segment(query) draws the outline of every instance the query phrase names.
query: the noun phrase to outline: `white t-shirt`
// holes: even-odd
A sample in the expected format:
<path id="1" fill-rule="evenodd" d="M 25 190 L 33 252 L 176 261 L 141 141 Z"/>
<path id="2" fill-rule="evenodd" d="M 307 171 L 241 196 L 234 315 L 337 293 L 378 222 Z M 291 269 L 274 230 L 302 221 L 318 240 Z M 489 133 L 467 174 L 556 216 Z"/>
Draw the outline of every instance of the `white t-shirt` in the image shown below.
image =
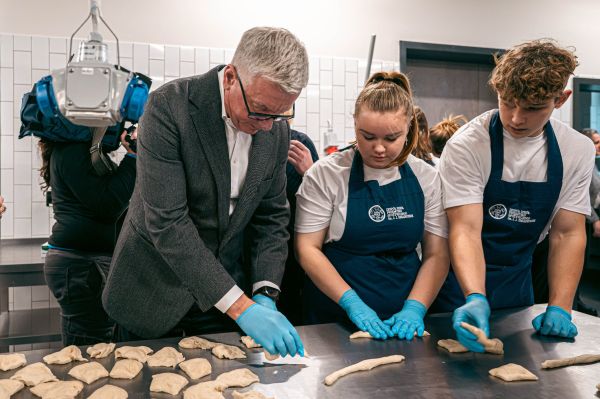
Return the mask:
<path id="1" fill-rule="evenodd" d="M 297 203 L 295 226 L 295 231 L 301 233 L 309 233 L 319 231 L 329 227 L 326 237 L 325 242 L 336 241 L 342 237 L 344 231 L 346 218 L 350 174 L 352 164 L 355 154 L 355 149 L 334 153 L 318 161 L 308 170 L 296 195 Z M 426 231 L 442 237 L 447 237 L 447 219 L 442 206 L 441 189 L 441 184 L 438 173 L 435 168 L 414 156 L 410 155 L 407 161 L 418 181 L 423 191 L 425 203 L 424 209 L 425 213 L 424 227 Z M 398 167 L 383 169 L 377 169 L 364 165 L 364 181 L 377 180 L 380 185 L 388 184 L 401 178 Z"/>
<path id="2" fill-rule="evenodd" d="M 484 190 L 491 172 L 491 156 L 489 126 L 494 109 L 473 119 L 458 130 L 447 143 L 441 156 L 439 168 L 444 194 L 444 208 L 472 204 L 483 203 Z M 543 240 L 549 230 L 551 220 L 559 209 L 563 209 L 586 215 L 590 213 L 589 187 L 594 164 L 594 147 L 588 139 L 562 122 L 551 118 L 550 120 L 560 149 L 563 165 L 563 178 L 561 190 L 550 220 L 540 236 L 539 241 Z M 504 129 L 504 160 L 502 180 L 509 182 L 523 181 L 534 182 L 543 182 L 547 180 L 547 139 L 545 133 L 534 137 L 515 138 Z"/>

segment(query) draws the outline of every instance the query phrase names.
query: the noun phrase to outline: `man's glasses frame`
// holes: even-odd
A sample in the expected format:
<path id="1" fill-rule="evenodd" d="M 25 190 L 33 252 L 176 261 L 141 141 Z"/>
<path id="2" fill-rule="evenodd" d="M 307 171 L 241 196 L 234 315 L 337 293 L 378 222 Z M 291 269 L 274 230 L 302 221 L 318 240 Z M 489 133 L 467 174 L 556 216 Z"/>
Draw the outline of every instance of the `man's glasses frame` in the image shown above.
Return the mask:
<path id="1" fill-rule="evenodd" d="M 280 121 L 293 119 L 295 115 L 295 102 L 292 108 L 292 113 L 288 115 L 284 115 L 272 114 L 264 113 L 252 112 L 249 107 L 242 82 L 236 68 L 234 67 L 235 74 L 240 86 L 241 91 L 243 100 L 248 114 L 248 118 L 260 121 L 263 121 L 271 119 L 274 121 Z"/>

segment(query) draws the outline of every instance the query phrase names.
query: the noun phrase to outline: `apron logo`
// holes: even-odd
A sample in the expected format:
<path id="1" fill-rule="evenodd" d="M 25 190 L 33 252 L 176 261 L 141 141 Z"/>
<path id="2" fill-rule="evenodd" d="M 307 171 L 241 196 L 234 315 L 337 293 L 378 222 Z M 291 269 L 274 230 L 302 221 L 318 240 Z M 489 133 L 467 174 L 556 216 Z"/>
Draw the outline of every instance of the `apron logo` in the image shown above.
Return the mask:
<path id="1" fill-rule="evenodd" d="M 386 215 L 384 210 L 381 206 L 377 205 L 374 205 L 369 209 L 368 214 L 371 220 L 372 220 L 377 223 L 382 222 L 385 218 Z"/>
<path id="2" fill-rule="evenodd" d="M 505 218 L 507 214 L 507 210 L 505 206 L 502 204 L 498 204 L 491 206 L 489 209 L 489 215 L 493 218 L 499 220 Z"/>

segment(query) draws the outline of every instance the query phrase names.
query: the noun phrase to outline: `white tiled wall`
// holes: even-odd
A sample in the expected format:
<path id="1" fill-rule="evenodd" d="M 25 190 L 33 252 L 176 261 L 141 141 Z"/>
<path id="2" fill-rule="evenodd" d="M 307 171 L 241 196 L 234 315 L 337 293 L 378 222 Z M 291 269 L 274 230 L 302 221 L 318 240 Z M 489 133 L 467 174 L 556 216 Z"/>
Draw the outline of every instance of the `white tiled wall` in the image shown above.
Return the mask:
<path id="1" fill-rule="evenodd" d="M 18 139 L 20 124 L 19 116 L 22 95 L 31 89 L 34 83 L 54 69 L 64 68 L 69 44 L 67 38 L 57 38 L 1 34 L 0 39 L 0 192 L 4 197 L 8 209 L 0 221 L 0 238 L 48 237 L 53 222 L 51 209 L 45 207 L 45 199 L 39 187 L 40 181 L 39 174 L 40 160 L 37 150 L 37 138 Z M 322 152 L 323 134 L 330 122 L 342 145 L 354 136 L 352 116 L 353 106 L 357 94 L 362 86 L 365 73 L 366 60 L 323 57 L 310 57 L 310 83 L 302 93 L 296 104 L 295 129 L 307 133 Z M 150 75 L 153 80 L 153 89 L 176 78 L 204 73 L 213 67 L 230 61 L 233 55 L 233 49 L 207 48 L 141 43 L 120 43 L 120 53 L 121 63 L 124 67 Z M 397 63 L 376 61 L 372 64 L 372 71 L 398 69 Z M 116 46 L 109 43 L 109 58 L 116 63 Z M 15 292 L 16 298 L 26 297 L 25 290 Z M 75 42 L 72 49 L 78 48 Z"/>

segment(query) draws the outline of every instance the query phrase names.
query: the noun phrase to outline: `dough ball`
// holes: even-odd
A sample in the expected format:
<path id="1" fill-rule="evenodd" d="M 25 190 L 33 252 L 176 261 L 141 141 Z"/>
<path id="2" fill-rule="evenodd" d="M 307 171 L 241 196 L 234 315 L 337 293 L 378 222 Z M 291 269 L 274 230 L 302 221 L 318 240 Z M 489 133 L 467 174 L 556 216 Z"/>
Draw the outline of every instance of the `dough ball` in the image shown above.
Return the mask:
<path id="1" fill-rule="evenodd" d="M 12 370 L 25 365 L 27 363 L 25 355 L 21 353 L 10 354 L 0 355 L 0 370 L 5 371 Z"/>
<path id="2" fill-rule="evenodd" d="M 179 366 L 191 379 L 198 379 L 210 374 L 211 374 L 212 370 L 211 364 L 207 359 L 201 358 L 196 358 L 187 360 L 180 363 Z"/>
<path id="3" fill-rule="evenodd" d="M 517 381 L 537 381 L 538 377 L 525 368 L 517 364 L 510 363 L 500 367 L 489 370 L 489 374 L 493 376 L 501 379 L 508 382 Z"/>
<path id="4" fill-rule="evenodd" d="M 99 379 L 104 378 L 109 376 L 108 372 L 103 365 L 97 362 L 92 362 L 84 364 L 78 365 L 72 368 L 68 373 L 70 375 L 75 378 L 88 384 L 90 384 Z"/>
<path id="5" fill-rule="evenodd" d="M 99 343 L 87 348 L 86 352 L 92 358 L 105 358 L 114 351 L 116 344 L 114 343 Z"/>
<path id="6" fill-rule="evenodd" d="M 239 347 L 235 346 L 220 344 L 212 348 L 212 354 L 217 357 L 221 359 L 245 359 L 246 355 Z"/>
<path id="7" fill-rule="evenodd" d="M 0 379 L 0 388 L 4 389 L 9 398 L 11 396 L 22 389 L 26 385 L 22 382 L 17 380 L 6 379 L 2 379 L 1 381 Z"/>
<path id="8" fill-rule="evenodd" d="M 107 384 L 98 389 L 91 394 L 87 399 L 127 399 L 128 395 L 127 391 L 122 388 L 113 385 Z"/>
<path id="9" fill-rule="evenodd" d="M 178 345 L 182 348 L 187 349 L 199 349 L 210 350 L 219 344 L 196 336 L 193 336 L 184 338 L 180 341 Z"/>
<path id="10" fill-rule="evenodd" d="M 268 397 L 261 393 L 256 391 L 248 391 L 244 392 L 234 391 L 232 394 L 232 398 L 235 399 L 275 399 L 272 397 Z"/>
<path id="11" fill-rule="evenodd" d="M 83 389 L 83 382 L 72 380 L 70 381 L 46 382 L 35 386 L 30 389 L 31 393 L 43 399 L 54 399 L 61 398 L 59 399 L 75 398 Z"/>
<path id="12" fill-rule="evenodd" d="M 19 381 L 23 382 L 26 386 L 34 386 L 46 382 L 54 381 L 58 381 L 57 377 L 55 376 L 47 366 L 40 362 L 38 362 L 27 366 L 17 371 L 10 379 Z"/>
<path id="13" fill-rule="evenodd" d="M 183 399 L 225 399 L 222 392 L 224 391 L 225 387 L 219 383 L 215 381 L 208 381 L 206 382 L 199 383 L 190 387 L 184 391 Z"/>
<path id="14" fill-rule="evenodd" d="M 150 392 L 163 392 L 168 393 L 172 395 L 177 395 L 181 390 L 188 382 L 186 378 L 178 374 L 172 373 L 162 373 L 158 374 L 152 375 L 152 381 L 150 387 Z"/>
<path id="15" fill-rule="evenodd" d="M 147 362 L 148 366 L 153 367 L 171 367 L 175 368 L 178 364 L 185 360 L 184 356 L 178 351 L 174 348 L 170 347 L 165 347 L 157 351 L 154 355 L 147 357 Z"/>
<path id="16" fill-rule="evenodd" d="M 144 346 L 133 347 L 131 346 L 122 346 L 124 347 L 117 348 L 115 352 L 115 359 L 123 358 L 136 360 L 142 363 L 145 363 L 148 357 L 153 351 L 151 348 Z"/>
<path id="17" fill-rule="evenodd" d="M 242 336 L 240 340 L 248 349 L 259 348 L 262 346 L 258 344 L 257 344 L 252 337 L 248 336 Z"/>
<path id="18" fill-rule="evenodd" d="M 256 382 L 259 382 L 259 377 L 247 368 L 242 368 L 223 373 L 218 376 L 215 381 L 221 384 L 227 388 L 236 387 L 246 387 Z"/>
<path id="19" fill-rule="evenodd" d="M 132 379 L 137 376 L 143 367 L 142 363 L 136 360 L 132 359 L 123 359 L 116 362 L 113 367 L 109 375 L 111 378 L 120 379 Z"/>
<path id="20" fill-rule="evenodd" d="M 441 339 L 443 340 L 438 340 L 437 345 L 447 350 L 452 353 L 460 353 L 469 352 L 469 350 L 456 340 L 452 339 Z"/>
<path id="21" fill-rule="evenodd" d="M 78 347 L 74 345 L 70 345 L 57 352 L 48 355 L 43 357 L 44 362 L 48 364 L 66 364 L 76 360 L 79 361 L 89 361 L 82 357 L 81 351 Z"/>

